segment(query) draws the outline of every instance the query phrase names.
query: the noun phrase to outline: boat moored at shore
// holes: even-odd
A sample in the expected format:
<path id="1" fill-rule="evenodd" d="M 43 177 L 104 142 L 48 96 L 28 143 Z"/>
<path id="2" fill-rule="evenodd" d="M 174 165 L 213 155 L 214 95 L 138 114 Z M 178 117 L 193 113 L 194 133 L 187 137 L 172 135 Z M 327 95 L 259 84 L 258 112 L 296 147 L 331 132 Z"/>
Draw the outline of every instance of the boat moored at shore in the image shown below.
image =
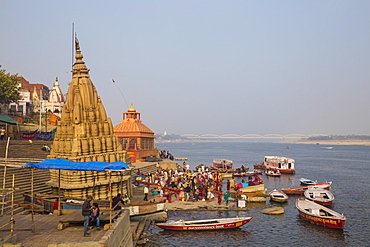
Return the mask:
<path id="1" fill-rule="evenodd" d="M 296 199 L 296 207 L 298 210 L 300 217 L 313 223 L 324 226 L 337 229 L 343 229 L 346 221 L 346 217 L 342 214 L 336 212 L 326 207 L 306 199 Z"/>
<path id="2" fill-rule="evenodd" d="M 234 218 L 226 218 L 214 219 L 196 220 L 188 221 L 182 220 L 174 221 L 170 221 L 166 223 L 159 223 L 155 224 L 156 226 L 166 230 L 175 230 L 188 231 L 211 230 L 220 230 L 236 228 L 246 224 L 254 217 L 236 217 Z"/>

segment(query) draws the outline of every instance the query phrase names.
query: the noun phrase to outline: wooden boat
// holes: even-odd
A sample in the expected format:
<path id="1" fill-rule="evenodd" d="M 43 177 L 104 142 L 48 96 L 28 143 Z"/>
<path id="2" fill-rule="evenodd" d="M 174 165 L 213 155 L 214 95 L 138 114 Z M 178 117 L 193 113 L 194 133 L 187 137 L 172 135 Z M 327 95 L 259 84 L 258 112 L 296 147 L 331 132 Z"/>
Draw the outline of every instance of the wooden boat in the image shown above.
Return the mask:
<path id="1" fill-rule="evenodd" d="M 309 186 L 309 188 L 304 192 L 304 196 L 308 199 L 322 205 L 326 206 L 331 205 L 334 199 L 334 195 L 328 190 L 323 189 L 315 186 Z"/>
<path id="2" fill-rule="evenodd" d="M 270 199 L 277 202 L 286 202 L 288 200 L 288 196 L 283 192 L 278 191 L 275 189 L 269 193 Z"/>
<path id="3" fill-rule="evenodd" d="M 296 207 L 298 210 L 300 217 L 309 221 L 316 224 L 332 228 L 339 229 L 343 229 L 346 221 L 346 217 L 342 214 L 336 212 L 324 206 L 311 201 L 306 199 L 296 199 Z"/>
<path id="4" fill-rule="evenodd" d="M 240 177 L 253 176 L 257 174 L 254 172 L 241 172 L 239 173 L 234 173 L 233 176 L 236 177 Z"/>
<path id="5" fill-rule="evenodd" d="M 300 180 L 299 180 L 302 185 L 316 185 L 317 183 L 318 182 L 308 179 L 304 178 L 300 178 Z"/>
<path id="6" fill-rule="evenodd" d="M 264 186 L 264 184 L 261 184 L 257 185 L 251 186 L 239 188 L 240 192 L 256 192 L 260 191 L 261 192 L 265 192 L 266 190 Z"/>
<path id="7" fill-rule="evenodd" d="M 279 170 L 269 169 L 270 170 L 265 170 L 265 174 L 268 176 L 276 177 L 280 177 L 281 176 L 281 172 L 280 174 Z"/>
<path id="8" fill-rule="evenodd" d="M 295 172 L 295 168 L 294 164 L 295 160 L 290 158 L 285 157 L 273 156 L 266 156 L 265 155 L 264 160 L 261 164 L 255 164 L 254 167 L 256 169 L 264 169 L 262 170 L 269 169 L 276 169 L 280 171 L 280 173 L 289 174 L 294 174 Z"/>
<path id="9" fill-rule="evenodd" d="M 212 163 L 211 168 L 223 170 L 228 170 L 233 169 L 233 162 L 232 160 L 222 159 L 214 159 L 213 161 L 213 165 Z"/>
<path id="10" fill-rule="evenodd" d="M 306 190 L 307 190 L 309 186 L 303 186 L 301 187 L 281 189 L 282 191 L 288 195 L 303 195 Z M 324 183 L 317 184 L 314 186 L 320 187 L 318 188 L 329 190 L 332 183 L 333 182 L 328 182 Z"/>
<path id="11" fill-rule="evenodd" d="M 188 158 L 182 157 L 177 157 L 179 158 L 175 158 L 175 160 L 183 161 L 188 160 Z"/>
<path id="12" fill-rule="evenodd" d="M 166 230 L 176 230 L 189 231 L 194 230 L 192 231 L 207 230 L 219 230 L 236 228 L 246 224 L 254 217 L 237 217 L 235 218 L 228 218 L 212 219 L 200 220 L 184 221 L 186 220 L 171 221 L 164 223 L 155 223 L 156 226 Z"/>

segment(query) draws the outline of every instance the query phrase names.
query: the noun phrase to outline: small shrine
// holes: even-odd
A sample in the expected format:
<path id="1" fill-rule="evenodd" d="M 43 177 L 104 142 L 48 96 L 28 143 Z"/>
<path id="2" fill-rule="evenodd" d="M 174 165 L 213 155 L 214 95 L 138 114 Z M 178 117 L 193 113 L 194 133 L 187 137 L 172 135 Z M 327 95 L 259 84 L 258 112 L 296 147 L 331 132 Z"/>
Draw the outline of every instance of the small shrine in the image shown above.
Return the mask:
<path id="1" fill-rule="evenodd" d="M 130 156 L 133 162 L 138 162 L 144 158 L 147 157 L 156 155 L 156 150 L 154 146 L 154 133 L 152 130 L 142 123 L 139 112 L 137 112 L 132 103 L 130 107 L 127 111 L 123 113 L 123 118 L 122 122 L 114 127 L 114 132 L 118 137 L 119 141 Z"/>
<path id="2" fill-rule="evenodd" d="M 64 96 L 59 85 L 58 81 L 58 77 L 56 77 L 56 80 L 51 91 L 50 92 L 48 97 L 48 101 L 44 104 L 44 109 L 46 112 L 50 112 L 58 116 L 59 117 L 61 117 L 62 107 L 63 107 L 65 103 Z"/>
<path id="3" fill-rule="evenodd" d="M 105 109 L 96 89 L 91 80 L 89 74 L 89 70 L 86 66 L 80 48 L 77 38 L 75 42 L 76 56 L 75 54 L 76 61 L 73 67 L 72 76 L 72 80 L 69 85 L 66 103 L 62 109 L 61 119 L 58 123 L 57 129 L 48 159 L 54 159 L 59 158 L 71 161 L 78 162 L 101 161 L 109 163 L 119 161 L 130 162 L 129 157 L 119 142 L 117 137 L 113 132 L 113 128 L 111 119 L 107 117 Z M 121 193 L 131 195 L 131 169 L 121 170 L 123 171 L 100 172 L 92 171 L 56 170 L 51 170 L 51 179 L 49 183 L 52 187 L 54 192 L 60 189 L 64 196 L 79 198 L 86 198 L 87 195 L 91 195 L 96 199 L 108 199 L 109 195 L 108 191 L 111 189 L 113 194 Z"/>

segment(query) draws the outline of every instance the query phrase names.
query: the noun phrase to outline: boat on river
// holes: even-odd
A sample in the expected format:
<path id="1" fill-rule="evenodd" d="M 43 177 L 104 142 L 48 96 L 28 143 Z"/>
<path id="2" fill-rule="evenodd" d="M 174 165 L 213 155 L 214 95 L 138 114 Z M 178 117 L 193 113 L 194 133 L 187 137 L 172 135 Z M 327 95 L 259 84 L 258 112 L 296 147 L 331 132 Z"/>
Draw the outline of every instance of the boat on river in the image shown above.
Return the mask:
<path id="1" fill-rule="evenodd" d="M 255 164 L 254 167 L 256 169 L 260 169 L 264 170 L 269 169 L 276 169 L 280 171 L 280 173 L 290 174 L 294 174 L 295 172 L 295 160 L 290 158 L 277 156 L 266 156 L 265 155 L 264 160 L 261 164 Z"/>
<path id="2" fill-rule="evenodd" d="M 269 170 L 265 170 L 265 174 L 268 176 L 277 177 L 281 177 L 281 174 L 279 170 L 273 169 L 267 169 Z"/>
<path id="3" fill-rule="evenodd" d="M 308 179 L 304 178 L 300 178 L 300 180 L 299 180 L 302 185 L 316 185 L 317 183 L 318 182 Z"/>
<path id="4" fill-rule="evenodd" d="M 300 217 L 313 223 L 324 226 L 337 229 L 343 229 L 346 221 L 346 216 L 328 208 L 324 206 L 311 201 L 307 199 L 296 199 L 296 207 L 298 210 Z"/>
<path id="5" fill-rule="evenodd" d="M 278 190 L 275 189 L 269 193 L 270 198 L 272 201 L 281 202 L 286 202 L 288 199 L 288 195 L 287 195 L 283 192 L 278 191 Z"/>
<path id="6" fill-rule="evenodd" d="M 232 160 L 222 159 L 214 159 L 212 164 L 211 167 L 212 168 L 220 170 L 232 170 L 233 168 L 233 162 Z"/>
<path id="7" fill-rule="evenodd" d="M 166 230 L 175 230 L 188 231 L 211 230 L 220 230 L 236 228 L 246 224 L 254 217 L 236 217 L 234 218 L 223 218 L 215 219 L 195 220 L 187 221 L 183 220 L 173 221 L 169 221 L 165 223 L 155 223 L 156 226 Z"/>
<path id="8" fill-rule="evenodd" d="M 328 190 L 323 189 L 315 186 L 309 186 L 309 188 L 304 192 L 304 196 L 308 199 L 322 205 L 326 206 L 331 205 L 334 199 L 334 195 Z"/>
<path id="9" fill-rule="evenodd" d="M 289 195 L 303 195 L 305 191 L 310 187 L 308 186 L 301 186 L 303 187 L 288 188 L 284 189 L 286 188 L 281 189 L 283 192 Z M 319 188 L 329 190 L 332 183 L 333 182 L 328 182 L 324 183 L 316 184 L 315 186 Z"/>

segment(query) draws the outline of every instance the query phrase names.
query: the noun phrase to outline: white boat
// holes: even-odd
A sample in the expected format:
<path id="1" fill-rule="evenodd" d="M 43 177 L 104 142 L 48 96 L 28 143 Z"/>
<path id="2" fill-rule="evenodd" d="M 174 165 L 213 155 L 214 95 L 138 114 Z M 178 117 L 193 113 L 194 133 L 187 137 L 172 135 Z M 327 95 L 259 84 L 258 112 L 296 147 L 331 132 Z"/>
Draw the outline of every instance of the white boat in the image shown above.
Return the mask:
<path id="1" fill-rule="evenodd" d="M 219 230 L 236 228 L 248 223 L 253 217 L 236 217 L 234 218 L 224 218 L 212 219 L 198 220 L 184 221 L 186 220 L 171 221 L 164 223 L 156 223 L 155 225 L 163 229 L 170 230 L 179 230 L 186 231 L 193 230 L 197 231 L 202 230 Z"/>
<path id="2" fill-rule="evenodd" d="M 326 206 L 331 205 L 334 199 L 334 197 L 333 193 L 328 190 L 323 189 L 319 187 L 313 186 L 309 186 L 307 190 L 304 192 L 304 196 L 308 199 L 322 205 Z"/>
<path id="3" fill-rule="evenodd" d="M 301 184 L 304 185 L 313 185 L 317 184 L 317 182 L 309 179 L 303 178 L 301 178 L 300 181 Z"/>
<path id="4" fill-rule="evenodd" d="M 254 168 L 259 169 L 276 169 L 280 171 L 281 173 L 290 174 L 294 174 L 295 172 L 295 160 L 290 158 L 277 156 L 266 156 L 265 155 L 264 160 L 261 164 L 256 164 L 255 163 Z"/>
<path id="5" fill-rule="evenodd" d="M 233 169 L 233 162 L 232 160 L 222 159 L 215 159 L 214 158 L 213 163 L 211 166 L 212 168 L 217 169 L 224 170 L 228 170 Z"/>
<path id="6" fill-rule="evenodd" d="M 277 202 L 286 202 L 288 200 L 288 196 L 283 192 L 278 191 L 275 189 L 269 193 L 270 199 Z"/>

